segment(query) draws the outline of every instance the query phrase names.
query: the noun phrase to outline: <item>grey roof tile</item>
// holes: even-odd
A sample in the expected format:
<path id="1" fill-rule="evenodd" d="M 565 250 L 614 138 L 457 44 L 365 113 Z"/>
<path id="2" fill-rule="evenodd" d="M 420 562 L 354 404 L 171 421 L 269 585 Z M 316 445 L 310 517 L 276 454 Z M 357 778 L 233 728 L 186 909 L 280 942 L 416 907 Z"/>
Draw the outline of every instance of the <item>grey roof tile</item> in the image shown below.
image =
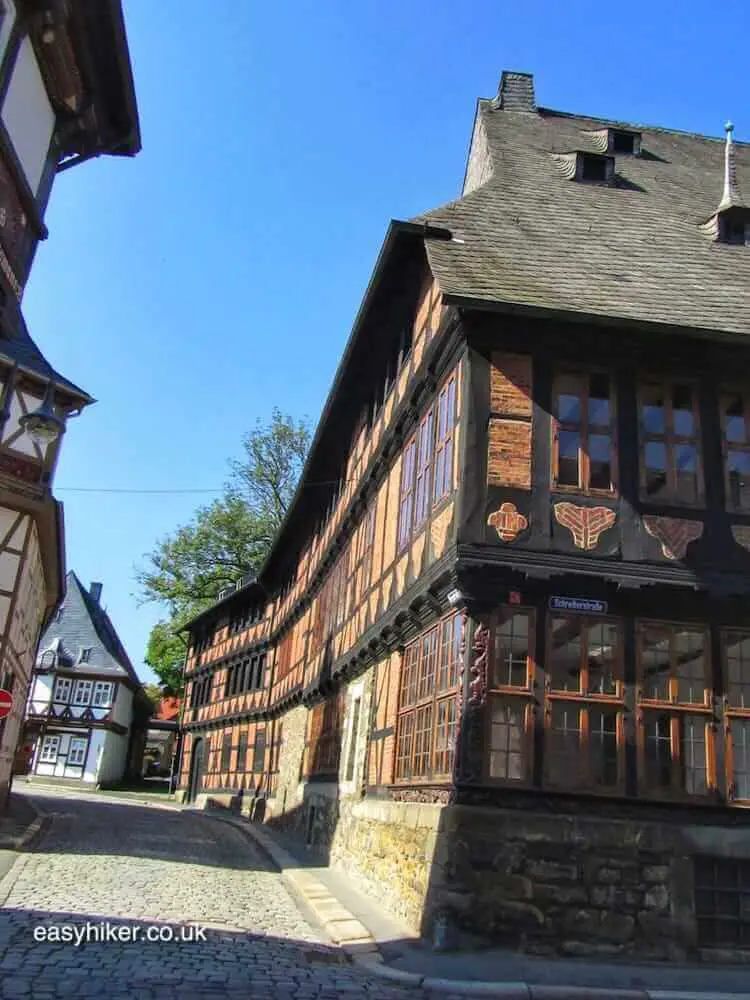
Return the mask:
<path id="1" fill-rule="evenodd" d="M 611 122 L 541 109 L 536 113 L 501 110 L 482 100 L 477 111 L 486 132 L 493 173 L 484 184 L 462 198 L 416 219 L 449 228 L 459 241 L 426 241 L 430 264 L 443 292 L 467 299 L 512 303 L 527 307 L 734 333 L 750 333 L 750 248 L 714 243 L 700 227 L 718 208 L 723 186 L 724 140 L 649 127 Z M 580 183 L 563 178 L 552 154 L 596 148 L 588 132 L 608 125 L 641 131 L 643 156 L 616 155 L 617 187 Z M 736 143 L 739 188 L 750 193 L 750 145 Z"/>
<path id="2" fill-rule="evenodd" d="M 41 657 L 44 651 L 57 645 L 59 639 L 63 652 L 68 654 L 72 668 L 87 673 L 99 673 L 103 676 L 127 676 L 138 685 L 141 683 L 107 613 L 94 600 L 73 571 L 69 571 L 66 578 L 66 589 L 61 620 L 51 620 L 42 636 L 37 654 L 37 664 L 41 663 Z M 81 648 L 91 648 L 89 662 L 78 663 Z"/>

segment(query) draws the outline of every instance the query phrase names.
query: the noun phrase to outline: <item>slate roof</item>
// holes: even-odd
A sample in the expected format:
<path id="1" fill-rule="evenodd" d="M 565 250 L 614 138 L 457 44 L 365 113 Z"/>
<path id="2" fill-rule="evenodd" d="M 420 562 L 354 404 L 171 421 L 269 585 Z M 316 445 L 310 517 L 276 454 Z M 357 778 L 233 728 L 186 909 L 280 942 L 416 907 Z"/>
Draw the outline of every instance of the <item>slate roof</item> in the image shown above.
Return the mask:
<path id="1" fill-rule="evenodd" d="M 458 200 L 414 219 L 451 229 L 453 241 L 427 240 L 429 262 L 444 294 L 478 304 L 511 303 L 525 308 L 736 333 L 750 333 L 750 248 L 713 242 L 700 227 L 716 212 L 723 189 L 724 140 L 663 129 L 573 115 L 541 108 L 531 111 L 500 110 L 493 101 L 481 100 L 478 106 L 479 129 L 484 128 L 493 172 L 488 181 Z M 641 131 L 643 156 L 616 155 L 617 187 L 567 180 L 554 156 L 578 150 L 598 151 L 588 131 L 609 126 Z M 750 144 L 736 143 L 737 173 L 740 192 L 750 198 Z"/>
<path id="2" fill-rule="evenodd" d="M 43 380 L 52 380 L 55 385 L 68 392 L 86 404 L 95 401 L 89 394 L 57 372 L 48 362 L 30 335 L 20 309 L 6 311 L 5 321 L 0 328 L 0 358 L 11 364 L 17 364 L 21 369 L 34 374 Z"/>
<path id="3" fill-rule="evenodd" d="M 96 673 L 104 677 L 127 676 L 137 685 L 141 683 L 107 613 L 94 600 L 72 570 L 66 575 L 66 592 L 62 607 L 62 615 L 59 621 L 51 620 L 40 640 L 36 663 L 40 666 L 43 653 L 50 648 L 58 647 L 61 655 L 61 666 L 87 674 Z M 79 653 L 82 648 L 91 648 L 90 659 L 84 663 L 79 662 Z"/>

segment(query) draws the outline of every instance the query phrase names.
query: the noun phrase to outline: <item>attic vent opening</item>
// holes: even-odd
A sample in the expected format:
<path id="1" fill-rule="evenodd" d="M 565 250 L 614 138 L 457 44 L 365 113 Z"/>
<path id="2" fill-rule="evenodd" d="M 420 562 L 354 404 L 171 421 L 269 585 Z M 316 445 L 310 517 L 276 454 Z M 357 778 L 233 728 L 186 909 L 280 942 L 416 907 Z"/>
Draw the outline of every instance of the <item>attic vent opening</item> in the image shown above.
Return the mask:
<path id="1" fill-rule="evenodd" d="M 728 244 L 750 246 L 750 224 L 741 220 L 724 220 L 722 237 L 722 241 Z"/>
<path id="2" fill-rule="evenodd" d="M 611 158 L 593 154 L 584 153 L 580 155 L 579 179 L 586 182 L 601 183 L 608 183 L 613 172 L 613 163 L 610 170 Z"/>
<path id="3" fill-rule="evenodd" d="M 636 152 L 636 138 L 633 133 L 615 130 L 612 137 L 612 150 L 614 153 L 631 155 Z"/>

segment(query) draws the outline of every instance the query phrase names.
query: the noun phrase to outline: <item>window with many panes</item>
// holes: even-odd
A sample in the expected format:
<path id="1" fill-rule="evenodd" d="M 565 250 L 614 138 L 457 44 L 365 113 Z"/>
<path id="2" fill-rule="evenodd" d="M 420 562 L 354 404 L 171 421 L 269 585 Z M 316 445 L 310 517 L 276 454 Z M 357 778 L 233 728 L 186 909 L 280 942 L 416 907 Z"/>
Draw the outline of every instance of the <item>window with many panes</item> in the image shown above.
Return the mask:
<path id="1" fill-rule="evenodd" d="M 527 781 L 531 779 L 534 669 L 533 646 L 535 617 L 533 612 L 520 609 L 502 609 L 491 628 L 492 636 L 488 666 L 488 691 L 489 743 L 488 776 L 491 780 L 518 782 Z"/>
<path id="2" fill-rule="evenodd" d="M 72 737 L 66 763 L 71 766 L 84 766 L 88 744 L 87 739 L 82 737 Z"/>
<path id="3" fill-rule="evenodd" d="M 45 735 L 40 752 L 39 759 L 41 763 L 55 763 L 58 755 L 60 742 L 60 737 L 55 735 Z"/>
<path id="4" fill-rule="evenodd" d="M 403 549 L 409 542 L 415 532 L 421 529 L 428 517 L 430 510 L 454 491 L 454 455 L 457 408 L 456 399 L 457 376 L 453 374 L 445 383 L 439 393 L 435 404 L 423 418 L 416 433 L 404 447 L 402 461 L 397 538 L 399 549 Z"/>
<path id="5" fill-rule="evenodd" d="M 726 762 L 728 789 L 728 798 L 735 801 L 750 802 L 750 632 L 737 630 L 724 630 L 721 636 L 722 662 L 724 679 L 725 709 Z"/>
<path id="6" fill-rule="evenodd" d="M 58 677 L 55 681 L 52 698 L 53 702 L 61 702 L 65 703 L 69 701 L 72 687 L 72 679 L 65 677 Z"/>
<path id="7" fill-rule="evenodd" d="M 545 688 L 545 782 L 552 787 L 614 791 L 621 790 L 624 784 L 624 695 L 622 641 L 622 624 L 618 620 L 578 615 L 552 615 L 548 623 L 547 674 Z"/>
<path id="8" fill-rule="evenodd" d="M 745 511 L 750 510 L 750 401 L 746 393 L 738 392 L 726 392 L 721 397 L 721 416 L 727 504 L 732 509 Z"/>
<path id="9" fill-rule="evenodd" d="M 644 380 L 639 388 L 639 415 L 641 458 L 641 493 L 644 499 L 684 505 L 697 505 L 703 500 L 703 489 L 697 388 L 690 383 Z"/>
<path id="10" fill-rule="evenodd" d="M 553 487 L 568 488 L 584 494 L 611 493 L 615 488 L 615 448 L 616 432 L 611 381 L 608 375 L 596 373 L 581 374 L 561 373 L 555 377 L 553 392 Z"/>
<path id="11" fill-rule="evenodd" d="M 112 703 L 112 699 L 114 687 L 113 683 L 108 681 L 96 681 L 94 684 L 92 701 L 92 705 L 96 707 L 109 707 Z"/>
<path id="12" fill-rule="evenodd" d="M 454 374 L 445 384 L 438 395 L 433 487 L 433 503 L 437 503 L 444 497 L 450 494 L 454 487 L 454 442 L 456 418 L 456 378 Z"/>
<path id="13" fill-rule="evenodd" d="M 452 774 L 458 721 L 457 712 L 458 681 L 460 672 L 461 616 L 454 613 L 405 647 L 402 659 L 397 727 L 395 782 L 405 782 L 448 777 Z"/>
<path id="14" fill-rule="evenodd" d="M 78 706 L 85 706 L 90 704 L 93 683 L 91 680 L 76 680 L 73 698 L 73 705 Z"/>
<path id="15" fill-rule="evenodd" d="M 696 914 L 699 946 L 729 949 L 750 948 L 750 861 L 713 857 L 695 857 L 694 862 L 695 909 Z"/>
<path id="16" fill-rule="evenodd" d="M 413 527 L 415 531 L 419 530 L 427 519 L 430 508 L 430 477 L 432 464 L 434 436 L 433 423 L 433 410 L 430 409 L 420 423 L 416 439 L 416 469 L 414 511 L 414 522 Z"/>
<path id="17" fill-rule="evenodd" d="M 637 628 L 638 658 L 638 700 L 640 771 L 639 780 L 643 790 L 650 795 L 705 796 L 715 784 L 713 768 L 712 687 L 709 636 L 706 629 L 693 625 L 658 622 L 640 622 Z"/>

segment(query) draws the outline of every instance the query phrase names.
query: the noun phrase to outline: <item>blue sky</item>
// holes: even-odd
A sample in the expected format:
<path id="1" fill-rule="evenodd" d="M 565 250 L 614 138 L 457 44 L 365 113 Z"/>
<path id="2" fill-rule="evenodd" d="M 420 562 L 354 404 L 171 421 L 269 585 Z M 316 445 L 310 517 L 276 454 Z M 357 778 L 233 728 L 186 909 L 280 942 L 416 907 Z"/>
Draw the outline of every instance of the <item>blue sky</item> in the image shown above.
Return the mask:
<path id="1" fill-rule="evenodd" d="M 244 432 L 277 407 L 294 415 L 317 419 L 390 218 L 407 218 L 458 196 L 477 96 L 493 96 L 503 67 L 534 72 L 538 104 L 563 110 L 720 135 L 725 118 L 734 118 L 737 140 L 750 139 L 750 88 L 741 46 L 750 28 L 749 6 L 736 0 L 717 5 L 632 2 L 623 8 L 609 4 L 472 0 L 277 0 L 272 5 L 251 0 L 123 0 L 142 126 L 143 151 L 135 160 L 100 159 L 66 172 L 57 180 L 47 217 L 51 237 L 39 250 L 24 302 L 31 331 L 53 365 L 100 401 L 69 426 L 57 475 L 57 496 L 65 502 L 68 564 L 84 581 L 104 581 L 103 601 L 144 681 L 152 678 L 141 662 L 150 627 L 161 616 L 158 606 L 139 606 L 133 571 L 157 540 L 188 519 L 210 493 L 139 494 L 83 492 L 77 490 L 220 490 Z"/>

